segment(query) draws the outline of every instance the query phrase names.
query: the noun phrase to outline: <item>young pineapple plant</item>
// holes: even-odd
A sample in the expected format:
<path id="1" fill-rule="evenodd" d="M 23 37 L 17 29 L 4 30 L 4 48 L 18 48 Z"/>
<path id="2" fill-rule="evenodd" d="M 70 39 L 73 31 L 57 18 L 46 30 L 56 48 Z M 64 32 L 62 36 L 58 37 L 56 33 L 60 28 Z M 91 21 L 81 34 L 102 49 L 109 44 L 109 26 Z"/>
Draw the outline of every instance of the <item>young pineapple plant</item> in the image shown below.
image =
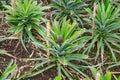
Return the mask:
<path id="1" fill-rule="evenodd" d="M 7 9 L 6 11 L 8 14 L 7 18 L 6 16 L 7 23 L 11 25 L 12 27 L 8 30 L 11 34 L 15 35 L 19 35 L 18 36 L 22 43 L 24 47 L 25 49 L 25 45 L 24 45 L 27 41 L 28 43 L 28 40 L 32 40 L 34 41 L 35 39 L 33 35 L 35 31 L 36 33 L 38 29 L 36 29 L 41 27 L 39 25 L 41 20 L 43 20 L 42 16 L 45 14 L 43 11 L 44 10 L 48 8 L 49 7 L 42 7 L 42 4 L 37 4 L 37 1 L 31 0 L 25 0 L 23 1 L 17 0 L 15 6 L 13 7 L 14 6 L 5 5 L 6 10 Z"/>
<path id="2" fill-rule="evenodd" d="M 112 5 L 113 4 L 109 1 L 111 0 L 106 0 L 106 2 L 101 1 L 101 2 L 97 4 L 97 9 L 95 19 L 95 24 L 94 29 L 92 28 L 90 32 L 91 34 L 93 34 L 88 37 L 87 38 L 87 39 L 85 40 L 90 41 L 89 46 L 87 47 L 85 52 L 89 53 L 91 50 L 92 49 L 96 47 L 97 49 L 96 59 L 100 53 L 101 54 L 101 58 L 103 62 L 103 55 L 106 53 L 111 53 L 112 57 L 113 60 L 116 61 L 117 61 L 115 53 L 116 53 L 116 50 L 120 48 L 120 44 L 119 46 L 120 40 L 120 36 L 118 30 L 120 29 L 120 25 L 119 14 L 120 10 L 119 6 L 116 7 Z M 88 24 L 92 26 L 93 28 L 92 19 L 85 18 L 87 19 L 85 19 L 88 23 Z M 86 10 L 88 11 L 91 17 L 93 17 L 93 13 L 91 9 L 87 8 Z M 104 51 L 107 49 L 109 51 Z"/>
<path id="3" fill-rule="evenodd" d="M 20 78 L 32 77 L 41 73 L 51 68 L 53 68 L 57 70 L 57 75 L 61 76 L 62 78 L 66 76 L 65 80 L 66 79 L 73 80 L 77 77 L 73 77 L 78 74 L 77 79 L 84 78 L 82 77 L 88 78 L 88 76 L 83 72 L 86 68 L 87 67 L 84 67 L 88 65 L 88 63 L 85 59 L 89 58 L 88 57 L 87 55 L 82 54 L 77 50 L 84 44 L 82 43 L 86 40 L 81 40 L 80 37 L 85 31 L 85 29 L 76 30 L 77 26 L 76 27 L 76 22 L 74 22 L 71 24 L 70 25 L 70 21 L 66 21 L 66 19 L 63 19 L 62 23 L 59 23 L 59 22 L 55 20 L 50 28 L 50 34 L 49 36 L 43 33 L 47 33 L 48 30 L 40 31 L 41 32 L 40 34 L 43 38 L 44 40 L 49 42 L 49 45 L 41 43 L 38 43 L 34 42 L 37 46 L 45 52 L 41 55 L 45 55 L 37 60 L 41 60 L 30 70 L 32 71 L 27 71 L 30 73 L 26 73 Z M 76 64 L 74 61 L 79 62 L 77 63 L 81 62 L 85 64 L 85 65 Z M 44 66 L 46 67 L 43 67 Z"/>
<path id="4" fill-rule="evenodd" d="M 81 23 L 79 24 L 83 26 L 83 23 L 81 17 L 81 13 L 82 15 L 85 11 L 83 7 L 86 5 L 80 0 L 52 0 L 53 2 L 54 3 L 50 5 L 54 8 L 56 9 L 52 12 L 54 12 L 54 17 L 57 19 L 61 20 L 65 17 L 68 17 L 66 18 L 71 20 L 72 23 L 74 20 L 78 21 L 78 23 Z"/>

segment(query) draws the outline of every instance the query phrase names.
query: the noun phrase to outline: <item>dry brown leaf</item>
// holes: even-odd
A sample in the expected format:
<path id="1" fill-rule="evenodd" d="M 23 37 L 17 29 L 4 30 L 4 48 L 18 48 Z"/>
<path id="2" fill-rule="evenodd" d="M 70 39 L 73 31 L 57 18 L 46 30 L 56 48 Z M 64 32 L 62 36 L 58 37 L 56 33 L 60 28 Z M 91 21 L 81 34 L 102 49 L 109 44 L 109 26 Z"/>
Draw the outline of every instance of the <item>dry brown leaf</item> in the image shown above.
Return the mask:
<path id="1" fill-rule="evenodd" d="M 50 22 L 47 22 L 46 29 L 47 27 L 47 37 L 50 37 Z M 47 53 L 48 58 L 50 58 L 50 53 L 48 48 Z M 50 44 L 48 40 L 46 42 L 47 46 L 50 46 Z"/>
<path id="2" fill-rule="evenodd" d="M 15 8 L 16 0 L 11 0 L 12 10 L 15 11 L 16 9 Z"/>
<path id="3" fill-rule="evenodd" d="M 97 3 L 95 1 L 94 6 L 93 12 L 92 23 L 92 29 L 95 29 L 96 28 L 95 19 L 97 7 Z M 92 37 L 94 34 L 95 33 L 92 33 Z"/>
<path id="4" fill-rule="evenodd" d="M 10 38 L 15 37 L 15 38 L 19 38 L 20 37 L 20 33 L 16 33 L 18 34 L 14 34 L 10 36 Z"/>

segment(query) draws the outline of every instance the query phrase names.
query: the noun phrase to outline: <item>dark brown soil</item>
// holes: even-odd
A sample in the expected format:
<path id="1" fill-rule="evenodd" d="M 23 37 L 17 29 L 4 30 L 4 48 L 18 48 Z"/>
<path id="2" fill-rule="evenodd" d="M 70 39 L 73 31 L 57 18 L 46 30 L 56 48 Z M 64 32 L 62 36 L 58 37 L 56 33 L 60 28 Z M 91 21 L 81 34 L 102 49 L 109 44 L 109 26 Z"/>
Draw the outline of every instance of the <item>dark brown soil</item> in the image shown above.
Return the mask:
<path id="1" fill-rule="evenodd" d="M 12 55 L 18 59 L 16 59 L 16 63 L 19 69 L 20 68 L 24 67 L 25 68 L 21 69 L 21 74 L 23 71 L 23 73 L 27 71 L 31 67 L 35 64 L 35 61 L 27 61 L 19 60 L 21 57 L 21 59 L 24 58 L 29 58 L 31 54 L 31 52 L 32 54 L 34 50 L 35 51 L 36 49 L 34 45 L 30 43 L 27 44 L 27 46 L 29 53 L 25 51 L 25 50 L 21 44 L 20 45 L 19 40 L 8 40 L 0 42 L 0 49 L 3 49 L 7 51 Z M 51 69 L 47 71 L 46 71 L 43 73 L 34 77 L 26 79 L 22 79 L 25 80 L 49 80 L 47 79 L 51 78 L 53 79 L 56 75 L 56 74 L 55 70 Z M 12 57 L 11 57 L 4 55 L 0 55 L 0 74 L 4 71 L 8 64 L 11 59 L 15 59 Z M 38 55 L 34 53 L 32 56 L 31 58 L 33 58 L 40 57 Z M 19 44 L 16 48 L 16 43 L 17 45 L 19 42 Z"/>
<path id="2" fill-rule="evenodd" d="M 23 61 L 22 58 L 38 58 L 41 56 L 35 53 L 38 52 L 39 54 L 39 50 L 35 47 L 37 46 L 35 46 L 30 42 L 26 44 L 26 46 L 28 50 L 28 52 L 24 49 L 19 40 L 7 40 L 3 41 L 0 41 L 0 49 L 4 49 L 5 50 L 10 54 L 14 57 L 11 57 L 6 55 L 0 54 L 0 76 L 5 70 L 5 69 L 12 58 L 13 59 L 16 61 L 17 67 L 17 68 L 21 71 L 17 73 L 21 74 L 29 70 L 35 63 L 35 61 Z M 56 76 L 56 72 L 52 69 L 51 69 L 47 71 L 46 71 L 43 73 L 31 78 L 25 79 L 22 80 L 48 80 L 50 78 L 54 78 Z M 0 36 L 6 35 L 7 34 L 7 30 L 9 27 L 10 26 L 6 24 L 2 24 L 0 27 Z"/>

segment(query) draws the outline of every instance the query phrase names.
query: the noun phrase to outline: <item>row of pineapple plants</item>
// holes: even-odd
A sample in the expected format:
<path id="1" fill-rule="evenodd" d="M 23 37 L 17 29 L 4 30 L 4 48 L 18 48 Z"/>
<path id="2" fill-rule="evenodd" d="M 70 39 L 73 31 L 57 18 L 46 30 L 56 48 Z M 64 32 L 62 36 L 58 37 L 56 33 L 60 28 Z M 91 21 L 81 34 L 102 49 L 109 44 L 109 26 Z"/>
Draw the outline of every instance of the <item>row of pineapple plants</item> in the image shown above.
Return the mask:
<path id="1" fill-rule="evenodd" d="M 30 59 L 31 60 L 37 61 L 37 62 L 28 72 L 21 74 L 15 78 L 15 80 L 19 80 L 33 77 L 46 71 L 52 68 L 56 69 L 57 73 L 55 80 L 79 80 L 83 79 L 90 80 L 112 80 L 113 78 L 117 80 L 120 80 L 120 78 L 116 77 L 112 72 L 112 70 L 110 73 L 111 68 L 115 67 L 120 65 L 120 60 L 119 56 L 120 44 L 119 46 L 120 40 L 120 36 L 119 32 L 120 26 L 120 16 L 119 18 L 120 12 L 120 7 L 117 3 L 112 0 L 97 0 L 92 3 L 87 3 L 90 1 L 89 0 L 85 2 L 80 0 L 52 0 L 51 4 L 47 6 L 42 6 L 42 3 L 38 4 L 37 5 L 37 1 L 33 0 L 16 0 L 16 2 L 13 7 L 13 5 L 3 5 L 5 9 L 5 13 L 7 14 L 5 18 L 5 19 L 7 23 L 8 24 L 12 26 L 8 30 L 9 37 L 1 36 L 0 38 L 2 42 L 2 40 L 11 39 L 19 39 L 25 50 L 28 52 L 28 50 L 26 47 L 26 43 L 31 42 L 44 52 L 42 55 L 42 57 Z M 14 64 L 14 60 L 13 62 L 12 60 L 6 69 L 0 77 L 1 80 L 3 80 L 7 79 L 12 80 L 13 72 L 16 68 L 16 64 Z M 44 16 L 46 12 L 45 10 L 50 10 L 50 8 L 53 8 L 52 14 L 48 20 Z M 107 66 L 105 65 L 109 65 L 106 69 L 106 73 L 103 72 L 102 67 Z M 6 51 L 2 50 L 1 50 L 1 54 L 9 55 Z M 85 71 L 87 70 L 91 72 L 92 76 L 88 75 Z M 95 64 L 94 64 L 90 62 L 91 58 Z M 107 62 L 110 58 L 111 62 Z M 92 58 L 91 55 L 95 55 Z M 100 58 L 100 61 L 97 60 Z M 42 41 L 38 40 L 41 39 Z"/>

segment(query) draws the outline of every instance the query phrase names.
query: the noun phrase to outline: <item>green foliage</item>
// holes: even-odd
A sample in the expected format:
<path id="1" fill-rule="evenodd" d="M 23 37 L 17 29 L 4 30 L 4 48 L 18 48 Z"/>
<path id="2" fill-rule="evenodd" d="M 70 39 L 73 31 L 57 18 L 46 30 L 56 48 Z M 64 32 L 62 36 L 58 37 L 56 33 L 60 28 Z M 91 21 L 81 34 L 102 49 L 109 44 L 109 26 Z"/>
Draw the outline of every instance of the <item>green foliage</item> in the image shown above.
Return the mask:
<path id="1" fill-rule="evenodd" d="M 112 74 L 109 70 L 116 67 L 120 66 L 120 62 L 117 62 L 118 56 L 117 58 L 116 53 L 120 53 L 120 20 L 120 8 L 119 3 L 120 1 L 108 0 L 52 0 L 53 2 L 51 5 L 54 10 L 54 14 L 53 18 L 57 18 L 52 22 L 51 20 L 51 26 L 46 26 L 51 28 L 50 29 L 50 35 L 48 36 L 49 31 L 46 27 L 40 26 L 40 21 L 46 21 L 43 17 L 45 13 L 43 11 L 49 7 L 42 7 L 42 4 L 37 4 L 37 0 L 16 0 L 15 9 L 10 5 L 6 5 L 4 6 L 6 9 L 7 15 L 6 19 L 8 24 L 12 26 L 8 31 L 12 36 L 8 37 L 2 36 L 0 36 L 0 42 L 4 40 L 11 39 L 16 39 L 20 38 L 21 42 L 26 50 L 25 43 L 29 41 L 30 39 L 42 52 L 41 57 L 39 58 L 31 58 L 27 59 L 33 60 L 36 62 L 35 64 L 31 69 L 24 73 L 21 73 L 19 77 L 18 75 L 16 80 L 19 80 L 29 78 L 37 75 L 49 70 L 51 68 L 53 72 L 49 74 L 54 74 L 57 72 L 56 76 L 54 80 L 60 80 L 64 79 L 73 80 L 79 80 L 83 78 L 89 80 L 88 74 L 87 76 L 85 72 L 85 70 L 89 71 L 88 68 L 90 68 L 92 72 L 94 79 L 98 76 L 99 80 L 112 80 L 112 78 L 115 78 L 116 80 L 120 80 L 120 77 L 117 78 L 116 75 Z M 112 55 L 112 59 L 116 62 L 104 63 L 101 65 L 101 63 L 94 66 L 101 66 L 99 71 L 92 66 L 88 66 L 90 63 L 84 59 L 88 59 L 88 55 L 85 54 L 90 54 L 91 52 L 96 53 L 96 55 L 95 59 L 97 60 L 99 55 L 103 55 L 108 53 Z M 11 59 L 11 61 L 8 66 L 5 70 L 0 77 L 0 80 L 12 80 L 17 65 Z M 86 10 L 89 14 L 89 18 L 84 18 L 88 25 L 90 25 L 92 28 L 86 29 L 82 28 L 78 28 L 78 27 L 77 23 L 81 23 L 79 24 L 83 26 L 82 18 L 81 16 L 82 14 L 86 16 L 87 16 L 87 13 L 83 14 Z M 95 28 L 93 28 L 93 24 L 94 11 L 92 10 L 94 6 L 92 5 L 95 3 L 97 4 L 97 8 L 95 18 Z M 17 58 L 3 50 L 0 49 L 0 55 L 6 55 L 10 57 Z M 9 0 L 4 0 L 0 1 L 0 8 L 3 8 L 4 3 L 5 4 L 9 4 Z M 37 41 L 35 36 L 42 38 L 42 42 Z M 103 72 L 102 68 L 104 68 L 108 71 L 104 72 Z M 13 35 L 19 35 L 19 37 L 16 37 Z M 84 7 L 90 7 L 85 9 L 84 11 Z M 20 57 L 20 60 L 25 60 L 26 62 L 26 59 L 21 59 Z M 48 79 L 52 80 L 52 78 Z M 48 42 L 49 44 L 46 43 Z"/>
<path id="2" fill-rule="evenodd" d="M 100 80 L 112 80 L 112 73 L 109 71 L 107 71 L 105 75 L 100 74 L 102 75 L 100 75 Z M 120 75 L 117 79 L 116 77 L 116 80 L 120 80 Z"/>
<path id="3" fill-rule="evenodd" d="M 107 0 L 81 0 L 87 4 L 87 7 L 92 8 L 94 7 L 94 3 L 100 3 L 101 1 L 106 2 L 108 1 L 108 0 Z M 110 2 L 112 2 L 114 4 L 118 4 L 119 1 L 111 0 L 109 0 Z"/>
<path id="4" fill-rule="evenodd" d="M 0 0 L 0 15 L 1 25 L 5 20 L 5 14 L 4 9 L 5 11 L 4 6 L 5 5 L 10 5 L 11 0 Z"/>
<path id="5" fill-rule="evenodd" d="M 118 0 L 114 1 L 116 0 L 110 0 L 114 3 L 112 4 L 119 5 L 120 3 L 120 1 Z"/>
<path id="6" fill-rule="evenodd" d="M 60 23 L 56 21 L 55 20 L 52 26 L 50 32 L 50 37 L 46 37 L 48 36 L 45 34 L 41 34 L 44 33 L 48 33 L 46 32 L 47 30 L 42 32 L 42 33 L 40 33 L 46 42 L 47 40 L 51 43 L 50 44 L 49 46 L 45 44 L 39 43 L 37 43 L 35 42 L 36 45 L 46 53 L 47 53 L 48 49 L 50 53 L 50 58 L 46 57 L 42 57 L 40 62 L 35 65 L 27 75 L 24 74 L 23 76 L 26 77 L 32 77 L 41 73 L 47 70 L 56 66 L 57 72 L 59 76 L 61 76 L 65 75 L 69 80 L 73 80 L 74 79 L 73 76 L 74 75 L 76 74 L 77 75 L 76 73 L 79 73 L 81 76 L 86 77 L 88 78 L 86 74 L 81 71 L 86 69 L 85 64 L 86 66 L 88 64 L 86 60 L 83 60 L 89 57 L 88 56 L 80 53 L 78 51 L 79 47 L 81 47 L 83 40 L 80 39 L 80 37 L 84 32 L 85 31 L 84 29 L 76 30 L 76 22 L 72 22 L 74 23 L 70 24 L 69 25 L 70 21 L 66 21 L 66 19 L 64 19 L 62 23 L 62 25 L 60 25 Z M 75 63 L 72 61 L 75 61 L 79 63 L 80 62 L 84 63 L 85 65 L 81 65 Z M 75 70 L 75 73 L 72 74 L 71 69 L 74 72 Z M 41 67 L 44 65 L 46 65 L 46 67 Z M 39 68 L 44 68 L 40 70 Z M 78 77 L 80 77 L 79 75 Z M 65 31 L 66 30 L 68 31 Z"/>
<path id="7" fill-rule="evenodd" d="M 62 77 L 60 76 L 56 76 L 54 80 L 62 80 Z M 48 80 L 53 80 L 51 78 Z"/>
<path id="8" fill-rule="evenodd" d="M 0 80 L 12 80 L 13 76 L 14 76 L 14 72 L 17 66 L 14 62 L 15 61 L 11 60 L 7 67 L 0 77 Z"/>
<path id="9" fill-rule="evenodd" d="M 111 4 L 109 0 L 107 0 L 105 4 L 104 2 L 98 3 L 98 6 L 95 19 L 96 28 L 95 29 L 91 29 L 91 34 L 93 33 L 95 34 L 91 37 L 87 38 L 87 40 L 91 41 L 91 42 L 87 48 L 86 49 L 87 52 L 91 52 L 90 51 L 93 47 L 97 47 L 97 53 L 96 58 L 99 54 L 100 53 L 105 52 L 105 49 L 109 49 L 110 53 L 111 52 L 113 60 L 116 61 L 116 59 L 115 54 L 113 50 L 119 48 L 120 48 L 119 41 L 120 43 L 120 39 L 119 32 L 116 30 L 120 29 L 120 20 L 118 19 L 119 17 L 119 13 L 120 9 L 119 7 L 115 7 Z M 92 18 L 93 14 L 93 13 L 91 9 L 87 8 L 86 10 L 88 11 Z M 90 19 L 85 19 L 88 23 L 89 24 L 92 26 L 92 20 Z"/>
<path id="10" fill-rule="evenodd" d="M 95 80 L 111 80 L 115 79 L 116 80 L 120 80 L 120 76 L 117 78 L 115 75 L 113 79 L 113 75 L 111 71 L 106 71 L 106 73 L 105 73 L 101 70 L 97 70 L 96 68 L 90 67 L 90 69 L 92 72 L 94 79 Z"/>
<path id="11" fill-rule="evenodd" d="M 104 76 L 101 75 L 100 78 L 100 80 L 111 80 L 112 78 L 112 73 L 109 71 L 108 70 Z"/>
<path id="12" fill-rule="evenodd" d="M 119 75 L 118 80 L 120 80 L 120 76 Z"/>
<path id="13" fill-rule="evenodd" d="M 78 21 L 82 26 L 83 24 L 83 23 L 80 17 L 81 14 L 85 12 L 86 11 L 82 8 L 86 5 L 80 0 L 52 0 L 53 2 L 53 4 L 51 6 L 56 9 L 54 11 L 54 15 L 57 19 L 61 20 L 65 17 L 66 17 L 71 20 L 71 22 L 75 20 Z"/>
<path id="14" fill-rule="evenodd" d="M 61 76 L 57 76 L 56 75 L 55 80 L 62 80 L 62 77 Z"/>
<path id="15" fill-rule="evenodd" d="M 37 1 L 31 0 L 26 0 L 23 2 L 19 0 L 16 1 L 15 10 L 12 9 L 12 6 L 7 5 L 4 7 L 8 9 L 5 11 L 9 14 L 8 15 L 6 18 L 8 23 L 9 24 L 13 26 L 9 29 L 9 32 L 12 32 L 12 34 L 20 34 L 20 39 L 25 49 L 24 43 L 27 42 L 28 42 L 29 38 L 30 39 L 34 41 L 35 39 L 33 35 L 35 32 L 36 30 L 37 32 L 37 28 L 40 28 L 39 24 L 41 19 L 42 20 L 43 20 L 42 16 L 44 15 L 43 10 L 47 9 L 47 7 L 42 7 L 42 4 L 37 5 Z"/>
<path id="16" fill-rule="evenodd" d="M 68 42 L 76 41 L 76 42 L 80 40 L 75 41 L 77 40 L 75 39 L 79 39 L 79 36 L 82 35 L 85 31 L 84 27 L 83 29 L 81 29 L 77 30 L 77 24 L 78 23 L 74 22 L 70 25 L 69 21 L 70 23 L 70 20 L 66 21 L 66 18 L 65 17 L 62 21 L 62 25 L 60 25 L 60 23 L 55 20 L 52 27 L 51 28 L 51 36 L 52 34 L 51 38 L 52 40 L 57 42 L 59 44 L 62 42 L 59 42 L 59 38 L 60 40 L 61 38 L 63 43 L 64 41 L 68 40 Z"/>
<path id="17" fill-rule="evenodd" d="M 88 7 L 93 8 L 93 4 L 96 2 L 99 2 L 101 0 L 81 0 L 86 3 Z"/>
<path id="18" fill-rule="evenodd" d="M 0 9 L 2 10 L 4 8 L 3 5 L 8 4 L 10 4 L 11 0 L 0 0 Z"/>
<path id="19" fill-rule="evenodd" d="M 111 64 L 108 68 L 109 69 L 115 67 L 119 67 L 120 66 L 120 62 L 115 62 Z"/>

